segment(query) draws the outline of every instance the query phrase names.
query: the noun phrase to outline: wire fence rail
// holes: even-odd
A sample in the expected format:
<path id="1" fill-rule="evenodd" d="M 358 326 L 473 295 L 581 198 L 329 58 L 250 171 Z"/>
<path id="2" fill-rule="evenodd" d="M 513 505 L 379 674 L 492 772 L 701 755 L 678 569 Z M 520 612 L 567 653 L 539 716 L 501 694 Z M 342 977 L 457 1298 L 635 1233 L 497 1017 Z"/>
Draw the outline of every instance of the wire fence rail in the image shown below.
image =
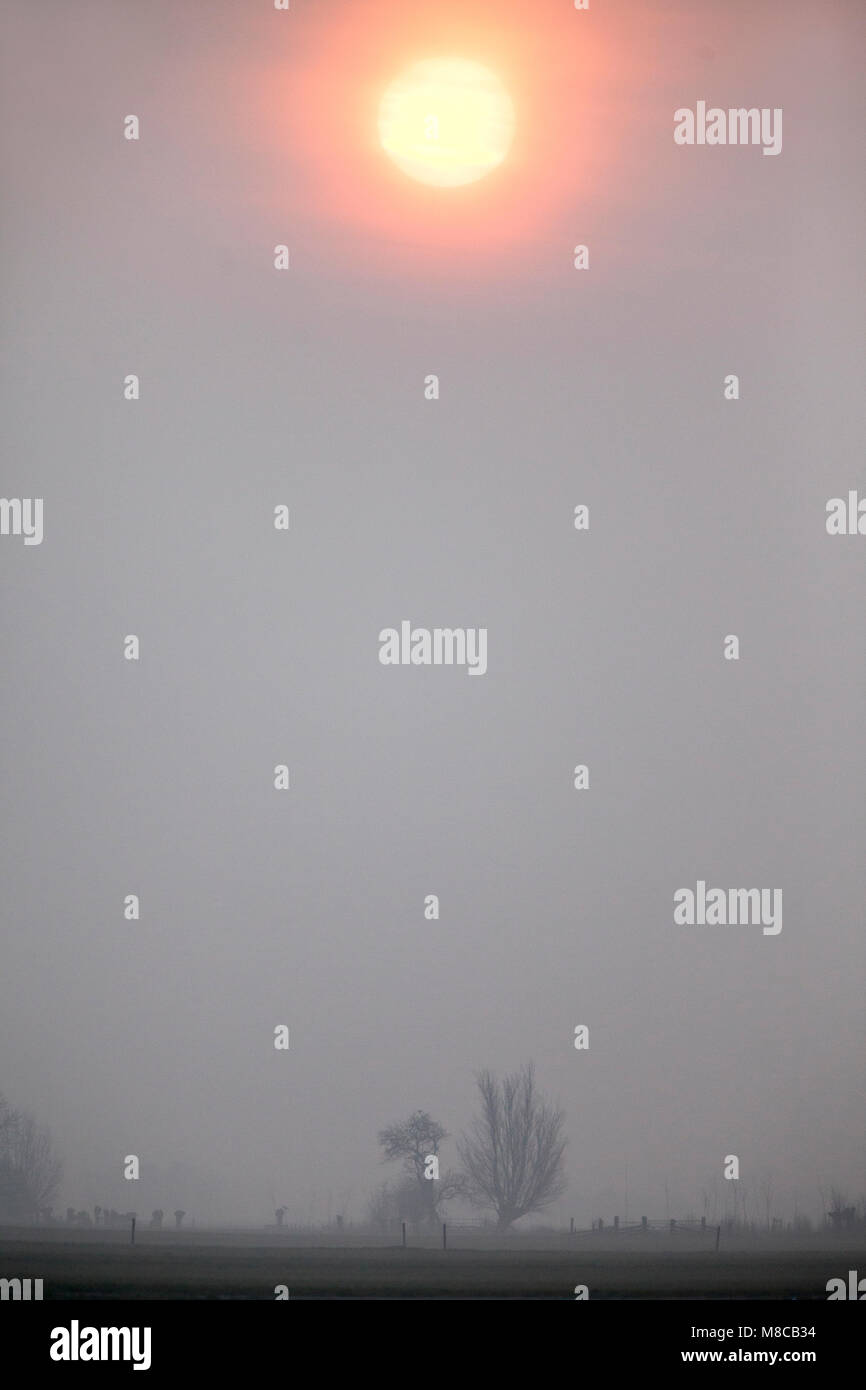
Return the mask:
<path id="1" fill-rule="evenodd" d="M 481 1246 L 571 1248 L 576 1242 L 589 1240 L 606 1245 L 620 1240 L 624 1243 L 663 1237 L 695 1247 L 718 1248 L 724 1226 L 690 1216 L 684 1219 L 641 1219 L 632 1223 L 594 1221 L 590 1227 L 578 1227 L 572 1219 L 568 1228 L 538 1227 L 527 1229 L 500 1228 L 497 1223 L 482 1219 L 458 1219 L 419 1224 L 398 1220 L 386 1223 L 357 1225 L 345 1221 L 338 1226 L 312 1223 L 287 1223 L 269 1227 L 269 1233 L 288 1243 L 415 1248 L 468 1248 Z"/>
<path id="2" fill-rule="evenodd" d="M 171 1246 L 230 1243 L 252 1247 L 273 1246 L 303 1249 L 445 1249 L 477 1249 L 513 1251 L 588 1249 L 634 1251 L 651 1247 L 673 1250 L 716 1251 L 746 1242 L 799 1238 L 795 1227 L 767 1229 L 724 1219 L 720 1222 L 690 1215 L 684 1218 L 647 1219 L 629 1222 L 596 1220 L 588 1227 L 578 1227 L 573 1218 L 567 1226 L 536 1226 L 528 1229 L 500 1228 L 495 1221 L 477 1217 L 416 1224 L 400 1220 L 378 1223 L 345 1220 L 311 1222 L 280 1220 L 268 1225 L 238 1225 L 221 1223 L 166 1229 L 138 1222 L 131 1211 L 106 1231 L 102 1226 L 68 1232 L 60 1223 L 20 1229 L 20 1234 L 50 1241 L 60 1229 L 80 1242 Z M 15 1239 L 19 1228 L 2 1227 L 0 1239 Z"/>

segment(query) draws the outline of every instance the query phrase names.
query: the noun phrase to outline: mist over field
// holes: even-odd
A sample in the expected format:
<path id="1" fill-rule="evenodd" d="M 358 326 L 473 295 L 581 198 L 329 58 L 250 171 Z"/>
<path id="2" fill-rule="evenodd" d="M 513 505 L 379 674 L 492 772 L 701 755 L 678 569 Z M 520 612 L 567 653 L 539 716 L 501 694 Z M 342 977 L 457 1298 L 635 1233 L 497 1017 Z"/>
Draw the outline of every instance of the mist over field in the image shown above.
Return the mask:
<path id="1" fill-rule="evenodd" d="M 574 1228 L 602 1244 L 646 1218 L 657 1251 L 713 1250 L 718 1228 L 733 1261 L 802 1239 L 798 1295 L 849 1267 L 820 1252 L 864 1245 L 866 1198 L 864 1075 L 863 537 L 829 532 L 827 502 L 865 488 L 862 461 L 862 179 L 858 184 L 862 7 L 854 3 L 599 3 L 583 14 L 561 0 L 294 4 L 286 14 L 264 4 L 5 0 L 0 78 L 0 167 L 6 191 L 1 279 L 7 329 L 0 397 L 4 498 L 44 499 L 40 543 L 4 525 L 0 548 L 2 652 L 0 1090 L 16 1120 L 0 1140 L 0 1227 L 67 1239 L 95 1260 L 125 1240 L 134 1210 L 142 1249 L 160 1252 L 229 1227 L 346 1250 L 438 1247 L 444 1220 L 458 1250 L 558 1249 Z M 418 55 L 464 52 L 495 70 L 515 109 L 515 138 L 497 169 L 467 189 L 412 185 L 375 136 L 380 91 Z M 466 1162 L 487 1071 L 502 1084 L 530 1065 L 562 1159 L 532 1210 L 491 1202 Z M 701 102 L 785 112 L 779 152 L 676 144 L 674 112 Z M 63 1165 L 40 1197 L 21 1115 Z M 424 1126 L 389 1158 L 381 1136 L 421 1112 L 442 1131 L 429 1151 Z M 518 1298 L 520 1281 L 476 1265 L 465 1284 Z M 570 1296 L 564 1271 L 543 1268 L 535 1296 Z M 682 1290 L 630 1266 L 622 1289 Z M 465 634 L 467 661 L 441 659 L 444 632 Z M 83 1277 L 75 1253 L 53 1267 L 58 1288 Z M 707 1296 L 751 1285 L 745 1262 Z M 766 1274 L 780 1297 L 794 1275 Z"/>

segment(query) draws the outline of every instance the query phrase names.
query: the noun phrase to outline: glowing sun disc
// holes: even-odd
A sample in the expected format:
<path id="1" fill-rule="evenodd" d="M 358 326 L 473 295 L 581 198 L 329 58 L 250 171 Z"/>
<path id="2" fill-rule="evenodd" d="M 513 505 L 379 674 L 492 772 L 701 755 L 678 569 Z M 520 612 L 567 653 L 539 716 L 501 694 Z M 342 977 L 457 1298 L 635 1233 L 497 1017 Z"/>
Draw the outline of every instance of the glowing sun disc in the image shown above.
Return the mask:
<path id="1" fill-rule="evenodd" d="M 378 119 L 379 139 L 384 150 L 399 168 L 416 181 L 443 187 L 472 183 L 486 176 L 504 160 L 512 140 L 515 120 L 511 98 L 496 74 L 478 62 L 456 58 L 439 58 L 414 63 L 391 82 L 382 95 Z"/>

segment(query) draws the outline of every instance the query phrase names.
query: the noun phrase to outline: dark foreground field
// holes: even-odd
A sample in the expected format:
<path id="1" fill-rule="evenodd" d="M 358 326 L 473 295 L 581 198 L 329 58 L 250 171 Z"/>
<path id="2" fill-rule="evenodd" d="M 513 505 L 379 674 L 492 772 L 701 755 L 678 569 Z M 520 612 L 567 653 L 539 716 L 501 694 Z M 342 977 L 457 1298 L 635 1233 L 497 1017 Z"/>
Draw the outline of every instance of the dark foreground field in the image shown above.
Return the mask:
<path id="1" fill-rule="evenodd" d="M 43 1278 L 45 1299 L 274 1300 L 276 1285 L 286 1285 L 291 1299 L 573 1299 L 575 1284 L 587 1285 L 590 1299 L 788 1299 L 827 1300 L 826 1281 L 855 1269 L 866 1274 L 866 1250 L 849 1246 L 719 1250 L 574 1248 L 549 1250 L 525 1248 L 436 1250 L 369 1247 L 299 1246 L 265 1236 L 234 1239 L 214 1234 L 140 1240 L 134 1247 L 119 1233 L 60 1236 L 47 1232 L 27 1237 L 19 1230 L 0 1236 L 0 1278 Z"/>

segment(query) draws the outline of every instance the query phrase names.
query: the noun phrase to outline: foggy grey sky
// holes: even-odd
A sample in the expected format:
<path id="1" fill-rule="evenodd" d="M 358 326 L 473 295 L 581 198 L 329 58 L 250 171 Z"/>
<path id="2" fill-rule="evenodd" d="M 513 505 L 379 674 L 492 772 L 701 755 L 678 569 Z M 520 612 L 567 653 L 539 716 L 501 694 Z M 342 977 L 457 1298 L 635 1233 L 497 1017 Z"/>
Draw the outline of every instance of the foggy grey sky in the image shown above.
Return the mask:
<path id="1" fill-rule="evenodd" d="M 352 1218 L 390 1171 L 378 1165 L 376 1130 L 420 1106 L 458 1135 L 474 1109 L 473 1072 L 535 1060 L 541 1085 L 567 1109 L 569 1187 L 555 1214 L 613 1215 L 627 1165 L 631 1211 L 683 1213 L 735 1152 L 747 1187 L 772 1167 L 785 1202 L 818 1207 L 818 1183 L 864 1191 L 863 539 L 825 534 L 825 501 L 866 485 L 863 464 L 860 57 L 865 15 L 857 3 L 597 4 L 584 16 L 562 3 L 471 5 L 496 30 L 544 24 L 566 72 L 575 23 L 624 64 L 594 77 L 600 105 L 587 109 L 575 84 L 555 142 L 521 156 L 545 171 L 546 203 L 522 230 L 483 218 L 480 242 L 336 212 L 305 131 L 248 100 L 260 71 L 291 85 L 323 61 L 347 6 L 151 3 L 5 3 L 3 76 L 3 496 L 45 498 L 43 545 L 0 537 L 4 689 L 0 1090 L 50 1125 L 67 1160 L 64 1200 L 123 1202 L 122 1156 L 199 1166 L 225 1182 L 227 1218 L 272 1220 L 271 1192 L 300 1218 L 350 1190 Z M 784 109 L 784 150 L 677 148 L 672 112 L 699 100 Z M 380 666 L 377 633 L 406 619 L 419 626 L 487 627 L 488 671 Z M 673 892 L 702 878 L 715 887 L 782 887 L 784 928 L 674 926 Z M 586 183 L 570 173 L 598 137 L 606 159 Z M 142 921 L 123 922 L 124 894 L 141 894 Z M 141 142 L 122 139 L 125 113 L 141 115 Z M 291 792 L 272 790 L 274 764 L 291 767 Z M 124 634 L 140 635 L 141 662 L 123 661 Z M 722 660 L 724 634 L 740 635 L 741 661 Z M 273 271 L 273 245 L 290 245 L 291 271 Z M 571 268 L 575 243 L 590 245 L 590 272 Z M 589 764 L 590 791 L 572 790 L 574 764 Z M 575 504 L 590 505 L 590 532 L 573 531 Z M 272 1049 L 278 1022 L 290 1024 L 291 1052 Z M 122 399 L 128 372 L 141 375 L 141 401 Z M 288 535 L 271 525 L 278 502 L 292 508 Z M 441 920 L 423 921 L 427 893 L 440 894 Z M 575 1024 L 590 1025 L 590 1051 L 573 1050 Z M 723 378 L 738 373 L 742 399 L 723 400 Z M 424 400 L 426 374 L 440 374 L 441 400 Z"/>

